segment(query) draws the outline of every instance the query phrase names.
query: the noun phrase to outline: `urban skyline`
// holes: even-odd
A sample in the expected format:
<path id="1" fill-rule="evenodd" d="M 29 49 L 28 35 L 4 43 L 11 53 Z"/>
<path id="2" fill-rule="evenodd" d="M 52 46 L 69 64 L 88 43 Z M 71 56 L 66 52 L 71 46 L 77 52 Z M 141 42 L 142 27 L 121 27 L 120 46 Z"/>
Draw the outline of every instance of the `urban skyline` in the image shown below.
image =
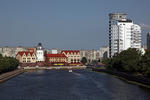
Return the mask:
<path id="1" fill-rule="evenodd" d="M 0 98 L 3 100 L 67 100 L 132 100 L 150 100 L 150 19 L 150 5 L 150 0 L 112 0 L 114 1 L 106 0 L 0 0 L 0 91 Z"/>
<path id="2" fill-rule="evenodd" d="M 142 30 L 142 44 L 146 44 L 146 35 L 148 31 L 149 33 L 150 27 L 150 21 L 148 20 L 150 15 L 149 12 L 149 5 L 150 1 L 147 0 L 139 1 L 134 0 L 130 1 L 122 1 L 116 0 L 112 3 L 108 2 L 107 0 L 103 1 L 97 1 L 99 0 L 91 1 L 93 2 L 84 0 L 80 1 L 79 0 L 75 1 L 65 0 L 64 2 L 58 1 L 38 1 L 34 2 L 34 0 L 30 1 L 26 0 L 27 1 L 20 1 L 16 0 L 12 2 L 13 1 L 0 1 L 0 5 L 1 10 L 0 11 L 2 15 L 0 18 L 1 23 L 0 24 L 0 31 L 1 35 L 0 40 L 0 46 L 31 46 L 35 45 L 39 42 L 43 43 L 45 47 L 49 48 L 72 49 L 82 49 L 80 48 L 89 49 L 97 49 L 104 45 L 108 45 L 108 14 L 115 12 L 123 12 L 127 14 L 135 23 L 141 26 Z M 133 5 L 134 3 L 134 9 Z"/>

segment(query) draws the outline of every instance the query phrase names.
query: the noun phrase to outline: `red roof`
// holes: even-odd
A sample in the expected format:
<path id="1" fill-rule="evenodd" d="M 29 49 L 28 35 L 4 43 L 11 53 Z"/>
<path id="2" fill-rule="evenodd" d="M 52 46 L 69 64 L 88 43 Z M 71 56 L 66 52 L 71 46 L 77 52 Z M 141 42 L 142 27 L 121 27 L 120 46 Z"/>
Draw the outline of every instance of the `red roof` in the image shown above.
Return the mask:
<path id="1" fill-rule="evenodd" d="M 79 53 L 81 51 L 77 50 L 62 50 L 61 53 L 65 52 L 66 54 L 69 53 Z"/>
<path id="2" fill-rule="evenodd" d="M 63 54 L 46 54 L 46 57 L 67 57 Z"/>
<path id="3" fill-rule="evenodd" d="M 22 51 L 18 52 L 17 56 L 19 54 L 21 57 L 24 53 L 26 56 L 29 54 L 32 56 L 34 52 L 25 51 Z"/>

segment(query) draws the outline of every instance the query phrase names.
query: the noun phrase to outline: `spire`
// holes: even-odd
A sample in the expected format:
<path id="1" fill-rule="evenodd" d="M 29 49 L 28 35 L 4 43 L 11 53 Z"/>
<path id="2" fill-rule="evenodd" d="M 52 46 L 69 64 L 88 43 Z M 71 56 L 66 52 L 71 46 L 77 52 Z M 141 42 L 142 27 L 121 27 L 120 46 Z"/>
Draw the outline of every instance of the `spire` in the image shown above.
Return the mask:
<path id="1" fill-rule="evenodd" d="M 44 47 L 42 47 L 42 43 L 38 43 L 37 48 L 39 50 L 40 50 Z"/>

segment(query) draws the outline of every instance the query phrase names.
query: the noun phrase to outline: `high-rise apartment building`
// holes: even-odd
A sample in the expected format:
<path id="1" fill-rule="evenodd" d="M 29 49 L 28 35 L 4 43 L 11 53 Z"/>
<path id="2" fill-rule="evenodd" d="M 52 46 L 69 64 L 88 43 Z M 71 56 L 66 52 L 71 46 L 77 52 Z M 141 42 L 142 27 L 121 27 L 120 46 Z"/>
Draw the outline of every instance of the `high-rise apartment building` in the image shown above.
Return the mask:
<path id="1" fill-rule="evenodd" d="M 150 32 L 148 32 L 147 35 L 147 49 L 150 50 Z"/>
<path id="2" fill-rule="evenodd" d="M 109 56 L 111 57 L 116 53 L 118 53 L 129 48 L 135 48 L 140 49 L 141 47 L 141 29 L 139 25 L 133 24 L 133 21 L 129 19 L 126 18 L 126 14 L 124 13 L 113 13 L 109 14 Z"/>

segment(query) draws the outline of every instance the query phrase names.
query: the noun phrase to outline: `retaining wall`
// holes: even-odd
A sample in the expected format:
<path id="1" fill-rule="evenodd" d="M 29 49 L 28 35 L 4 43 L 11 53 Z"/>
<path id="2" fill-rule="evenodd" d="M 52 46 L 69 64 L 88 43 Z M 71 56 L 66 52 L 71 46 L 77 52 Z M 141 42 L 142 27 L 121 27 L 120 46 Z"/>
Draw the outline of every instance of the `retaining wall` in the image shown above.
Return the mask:
<path id="1" fill-rule="evenodd" d="M 147 78 L 139 76 L 134 76 L 126 73 L 115 71 L 103 69 L 92 68 L 94 69 L 91 70 L 101 72 L 105 72 L 109 74 L 110 74 L 121 77 L 127 80 L 136 82 L 146 85 L 150 86 L 150 78 Z"/>
<path id="2" fill-rule="evenodd" d="M 9 72 L 4 73 L 0 75 L 0 83 L 4 82 L 18 75 L 23 73 L 25 71 L 22 69 L 19 69 Z"/>

